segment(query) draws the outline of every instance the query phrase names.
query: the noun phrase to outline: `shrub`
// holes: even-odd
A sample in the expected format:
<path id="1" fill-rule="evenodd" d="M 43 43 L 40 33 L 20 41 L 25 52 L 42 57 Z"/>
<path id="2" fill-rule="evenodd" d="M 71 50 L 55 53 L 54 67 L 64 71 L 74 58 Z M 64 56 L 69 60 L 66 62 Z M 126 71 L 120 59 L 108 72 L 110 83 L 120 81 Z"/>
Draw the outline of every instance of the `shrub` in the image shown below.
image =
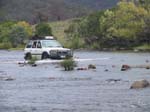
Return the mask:
<path id="1" fill-rule="evenodd" d="M 28 40 L 28 36 L 29 36 L 24 27 L 22 26 L 14 25 L 10 32 L 10 35 L 9 40 L 12 44 L 13 47 L 18 47 L 18 45 L 19 45 L 22 44 L 20 45 L 25 44 L 25 41 Z"/>
<path id="2" fill-rule="evenodd" d="M 84 43 L 83 39 L 77 36 L 74 36 L 73 39 L 69 40 L 72 41 L 68 44 L 70 44 L 69 47 L 73 49 L 77 49 L 82 48 L 84 47 Z"/>
<path id="3" fill-rule="evenodd" d="M 35 62 L 38 60 L 37 57 L 32 57 L 31 60 L 27 61 L 29 62 L 27 63 L 32 65 L 36 63 Z"/>
<path id="4" fill-rule="evenodd" d="M 76 65 L 75 61 L 71 58 L 72 59 L 66 59 L 61 62 L 61 66 L 66 70 L 64 71 L 69 71 L 73 70 Z"/>
<path id="5" fill-rule="evenodd" d="M 0 43 L 0 49 L 8 49 L 12 47 L 12 44 L 9 42 L 5 43 Z"/>

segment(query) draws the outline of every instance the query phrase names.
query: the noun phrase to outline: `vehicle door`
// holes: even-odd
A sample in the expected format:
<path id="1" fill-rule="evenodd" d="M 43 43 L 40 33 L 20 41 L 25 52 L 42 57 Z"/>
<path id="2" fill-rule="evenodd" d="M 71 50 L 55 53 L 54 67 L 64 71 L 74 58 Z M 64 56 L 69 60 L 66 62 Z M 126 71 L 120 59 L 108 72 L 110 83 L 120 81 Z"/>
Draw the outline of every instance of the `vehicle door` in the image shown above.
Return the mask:
<path id="1" fill-rule="evenodd" d="M 32 54 L 35 55 L 41 55 L 42 54 L 42 50 L 41 43 L 39 40 L 35 40 L 34 42 L 33 40 L 32 49 Z"/>
<path id="2" fill-rule="evenodd" d="M 42 55 L 42 51 L 43 53 L 42 48 L 41 41 L 39 41 L 41 40 L 37 41 L 36 50 L 36 54 L 38 55 Z"/>
<path id="3" fill-rule="evenodd" d="M 32 55 L 36 55 L 37 54 L 36 51 L 37 41 L 35 39 L 32 43 L 32 47 L 31 52 Z"/>

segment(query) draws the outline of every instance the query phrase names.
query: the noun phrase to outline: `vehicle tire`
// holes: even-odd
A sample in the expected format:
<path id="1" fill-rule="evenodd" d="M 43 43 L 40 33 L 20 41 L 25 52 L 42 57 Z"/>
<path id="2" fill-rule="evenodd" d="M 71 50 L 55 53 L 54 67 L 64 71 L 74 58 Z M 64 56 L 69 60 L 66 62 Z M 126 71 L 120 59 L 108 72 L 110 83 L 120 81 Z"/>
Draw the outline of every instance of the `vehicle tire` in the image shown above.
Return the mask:
<path id="1" fill-rule="evenodd" d="M 27 53 L 24 58 L 26 60 L 31 60 L 32 58 L 31 53 Z"/>
<path id="2" fill-rule="evenodd" d="M 45 59 L 49 58 L 49 56 L 47 52 L 44 52 L 42 55 L 41 59 L 43 59 L 41 60 Z"/>

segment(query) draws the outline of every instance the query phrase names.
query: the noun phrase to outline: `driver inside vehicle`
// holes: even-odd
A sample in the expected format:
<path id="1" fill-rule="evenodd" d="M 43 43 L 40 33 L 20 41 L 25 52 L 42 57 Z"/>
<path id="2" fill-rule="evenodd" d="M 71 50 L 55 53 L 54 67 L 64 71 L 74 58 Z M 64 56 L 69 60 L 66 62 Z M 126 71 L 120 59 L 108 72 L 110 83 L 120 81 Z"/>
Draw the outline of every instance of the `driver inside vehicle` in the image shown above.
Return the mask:
<path id="1" fill-rule="evenodd" d="M 43 48 L 41 46 L 41 42 L 38 42 L 37 47 L 38 48 Z"/>
<path id="2" fill-rule="evenodd" d="M 32 46 L 32 48 L 36 48 L 36 46 L 37 42 L 34 42 Z"/>

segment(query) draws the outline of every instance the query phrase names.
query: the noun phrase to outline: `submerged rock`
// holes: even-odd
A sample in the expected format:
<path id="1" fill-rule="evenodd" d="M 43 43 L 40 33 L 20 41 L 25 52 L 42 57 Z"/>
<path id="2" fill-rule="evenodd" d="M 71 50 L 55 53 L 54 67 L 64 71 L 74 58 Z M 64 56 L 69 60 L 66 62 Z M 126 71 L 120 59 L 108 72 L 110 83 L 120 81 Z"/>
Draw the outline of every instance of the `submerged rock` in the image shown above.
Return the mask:
<path id="1" fill-rule="evenodd" d="M 150 63 L 149 62 L 148 58 L 147 60 L 145 60 L 146 63 Z"/>
<path id="2" fill-rule="evenodd" d="M 121 79 L 108 79 L 105 81 L 110 82 L 118 82 L 123 80 Z"/>
<path id="3" fill-rule="evenodd" d="M 89 66 L 88 64 L 88 69 L 96 69 L 96 66 L 92 64 L 90 64 Z"/>
<path id="4" fill-rule="evenodd" d="M 14 78 L 10 77 L 9 77 L 4 80 L 6 81 L 11 81 L 16 80 Z"/>
<path id="5" fill-rule="evenodd" d="M 130 69 L 131 67 L 128 65 L 122 65 L 121 70 L 121 71 L 125 71 Z"/>
<path id="6" fill-rule="evenodd" d="M 110 70 L 106 69 L 103 71 L 107 72 Z"/>
<path id="7" fill-rule="evenodd" d="M 33 64 L 30 66 L 35 67 L 37 66 L 37 64 Z"/>
<path id="8" fill-rule="evenodd" d="M 78 70 L 87 70 L 87 68 L 83 67 L 79 68 L 76 69 Z"/>
<path id="9" fill-rule="evenodd" d="M 143 80 L 141 81 L 136 81 L 131 85 L 130 89 L 136 89 L 145 88 L 149 86 L 150 84 L 147 80 Z"/>

